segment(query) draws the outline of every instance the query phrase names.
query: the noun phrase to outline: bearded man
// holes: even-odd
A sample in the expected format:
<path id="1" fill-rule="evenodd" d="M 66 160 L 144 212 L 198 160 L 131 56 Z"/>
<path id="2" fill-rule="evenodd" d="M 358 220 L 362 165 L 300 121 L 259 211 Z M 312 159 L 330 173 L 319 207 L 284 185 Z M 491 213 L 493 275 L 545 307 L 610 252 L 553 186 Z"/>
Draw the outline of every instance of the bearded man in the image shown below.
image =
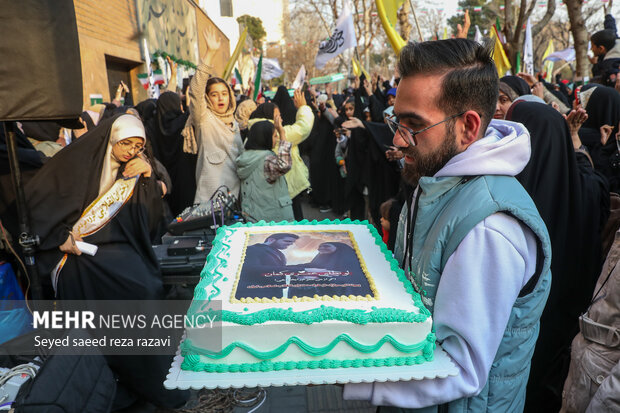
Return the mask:
<path id="1" fill-rule="evenodd" d="M 531 357 L 538 334 L 539 322 L 550 288 L 550 243 L 546 228 L 531 198 L 514 177 L 527 165 L 531 153 L 529 133 L 522 125 L 502 120 L 492 120 L 498 96 L 498 75 L 492 59 L 493 44 L 481 45 L 468 39 L 451 39 L 434 42 L 410 43 L 400 52 L 398 67 L 402 78 L 397 91 L 393 118 L 389 121 L 395 133 L 393 141 L 405 155 L 404 179 L 417 186 L 412 199 L 401 211 L 395 255 L 432 315 L 437 340 L 459 368 L 458 376 L 419 381 L 346 384 L 343 398 L 367 400 L 380 407 L 379 412 L 402 412 L 420 408 L 424 411 L 518 412 L 523 410 Z"/>

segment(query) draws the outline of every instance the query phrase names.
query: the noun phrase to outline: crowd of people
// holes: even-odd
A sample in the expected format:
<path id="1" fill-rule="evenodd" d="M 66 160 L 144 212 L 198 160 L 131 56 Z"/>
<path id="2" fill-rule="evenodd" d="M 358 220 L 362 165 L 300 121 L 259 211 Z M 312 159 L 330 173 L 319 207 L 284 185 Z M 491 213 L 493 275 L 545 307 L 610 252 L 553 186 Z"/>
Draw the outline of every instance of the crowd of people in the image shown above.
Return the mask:
<path id="1" fill-rule="evenodd" d="M 458 376 L 422 381 L 346 384 L 343 397 L 370 401 L 385 412 L 444 405 L 460 411 L 611 411 L 620 409 L 620 270 L 616 270 L 619 249 L 620 157 L 620 49 L 613 19 L 607 16 L 604 30 L 591 35 L 595 81 L 580 87 L 558 77 L 551 84 L 541 75 L 521 73 L 498 78 L 490 44 L 458 39 L 407 44 L 398 57 L 399 78 L 389 81 L 378 75 L 355 77 L 347 88 L 336 92 L 331 84 L 295 90 L 292 97 L 282 84 L 272 98 L 236 91 L 212 71 L 213 58 L 221 45 L 214 35 L 206 36 L 208 53 L 183 91 L 169 90 L 136 105 L 120 105 L 124 84 L 112 103 L 93 106 L 81 114 L 81 129 L 68 129 L 51 122 L 22 122 L 14 127 L 33 232 L 41 238 L 36 259 L 48 298 L 64 299 L 160 299 L 164 297 L 160 269 L 152 248 L 174 217 L 193 204 L 208 202 L 222 186 L 239 201 L 246 221 L 303 220 L 302 200 L 306 198 L 322 211 L 373 223 L 432 313 L 436 337 L 460 370 Z M 135 396 L 168 407 L 182 406 L 187 393 L 163 391 L 161 384 L 168 366 L 166 358 L 109 357 L 108 361 L 127 390 L 116 407 L 123 407 Z M 6 160 L 6 136 L 0 136 L 0 220 L 15 240 L 18 232 L 13 193 Z M 77 244 L 78 240 L 99 246 L 96 256 L 83 254 Z M 323 245 L 321 260 L 338 249 L 339 245 Z"/>

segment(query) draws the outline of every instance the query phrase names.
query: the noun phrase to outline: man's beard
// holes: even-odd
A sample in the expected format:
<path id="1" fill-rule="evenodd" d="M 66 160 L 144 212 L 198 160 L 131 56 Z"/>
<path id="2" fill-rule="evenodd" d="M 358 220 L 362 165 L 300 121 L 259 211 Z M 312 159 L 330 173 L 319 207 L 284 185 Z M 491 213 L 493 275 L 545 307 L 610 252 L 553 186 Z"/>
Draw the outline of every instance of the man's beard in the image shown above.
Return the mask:
<path id="1" fill-rule="evenodd" d="M 456 143 L 456 137 L 454 133 L 454 125 L 449 121 L 445 133 L 441 146 L 432 153 L 425 155 L 420 154 L 418 147 L 412 146 L 402 149 L 403 154 L 413 159 L 413 164 L 405 163 L 402 173 L 402 176 L 406 183 L 415 187 L 418 183 L 419 179 L 424 176 L 434 176 L 448 161 L 459 153 Z"/>

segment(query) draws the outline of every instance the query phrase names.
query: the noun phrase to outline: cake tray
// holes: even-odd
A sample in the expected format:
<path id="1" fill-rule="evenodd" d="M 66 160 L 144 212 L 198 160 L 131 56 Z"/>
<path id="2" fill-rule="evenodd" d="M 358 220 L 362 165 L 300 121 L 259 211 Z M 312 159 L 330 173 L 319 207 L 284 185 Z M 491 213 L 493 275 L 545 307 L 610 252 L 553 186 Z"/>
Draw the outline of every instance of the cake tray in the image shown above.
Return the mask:
<path id="1" fill-rule="evenodd" d="M 408 366 L 374 367 L 320 369 L 286 370 L 264 372 L 220 373 L 197 372 L 181 370 L 182 356 L 178 350 L 164 384 L 165 389 L 224 389 L 230 388 L 309 385 L 336 384 L 370 382 L 402 381 L 441 378 L 458 375 L 458 369 L 444 350 L 437 344 L 432 362 Z"/>

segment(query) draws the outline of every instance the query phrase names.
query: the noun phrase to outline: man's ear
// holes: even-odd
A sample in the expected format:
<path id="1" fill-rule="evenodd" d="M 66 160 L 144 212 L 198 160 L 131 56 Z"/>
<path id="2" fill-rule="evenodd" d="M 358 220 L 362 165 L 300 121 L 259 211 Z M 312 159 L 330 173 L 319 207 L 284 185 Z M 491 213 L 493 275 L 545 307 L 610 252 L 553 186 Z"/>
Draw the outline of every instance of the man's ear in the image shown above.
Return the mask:
<path id="1" fill-rule="evenodd" d="M 460 147 L 463 151 L 479 138 L 479 135 L 485 132 L 481 131 L 482 123 L 480 115 L 476 112 L 470 109 L 461 116 L 462 121 L 459 126 L 461 130 L 458 135 L 457 143 Z"/>

